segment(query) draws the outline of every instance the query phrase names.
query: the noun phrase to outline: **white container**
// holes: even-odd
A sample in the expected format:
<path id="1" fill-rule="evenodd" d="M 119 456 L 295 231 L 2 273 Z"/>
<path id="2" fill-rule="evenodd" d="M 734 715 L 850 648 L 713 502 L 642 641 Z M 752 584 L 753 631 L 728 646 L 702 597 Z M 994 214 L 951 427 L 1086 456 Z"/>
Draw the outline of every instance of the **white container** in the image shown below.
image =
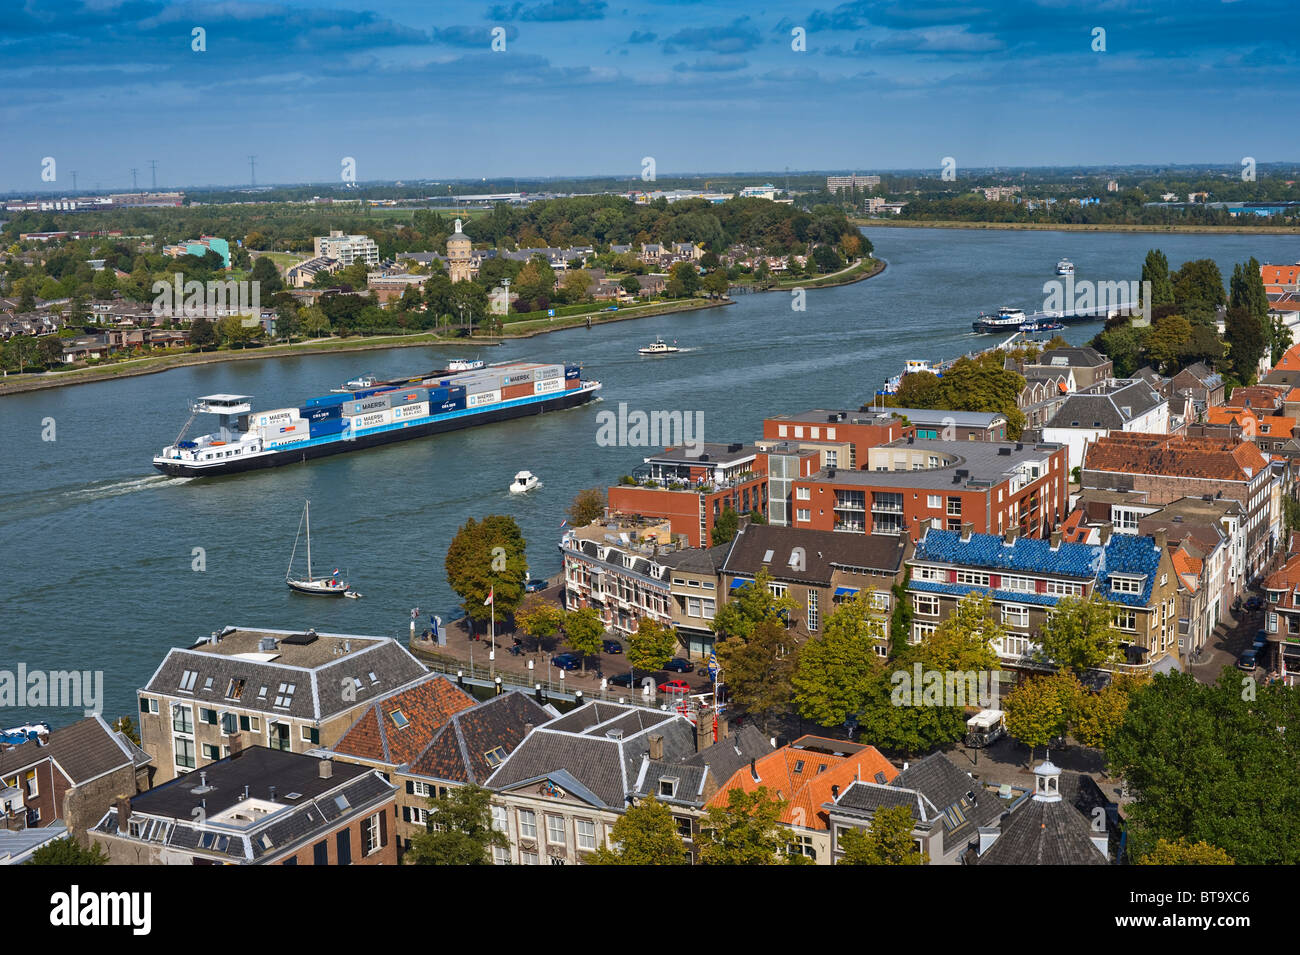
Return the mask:
<path id="1" fill-rule="evenodd" d="M 467 394 L 466 399 L 466 407 L 471 408 L 484 406 L 499 403 L 501 400 L 501 392 L 498 390 Z"/>
<path id="2" fill-rule="evenodd" d="M 274 449 L 295 444 L 309 440 L 310 434 L 304 433 L 280 437 L 273 439 L 265 439 L 264 446 L 269 449 Z"/>
<path id="3" fill-rule="evenodd" d="M 534 387 L 534 394 L 545 394 L 564 390 L 564 379 L 562 376 L 543 379 L 536 381 Z"/>
<path id="4" fill-rule="evenodd" d="M 351 418 L 351 431 L 355 432 L 388 424 L 392 422 L 392 413 L 389 409 L 371 413 Z"/>
<path id="5" fill-rule="evenodd" d="M 254 419 L 257 427 L 264 428 L 282 425 L 292 421 L 300 420 L 298 408 L 285 408 L 255 414 Z"/>
<path id="6" fill-rule="evenodd" d="M 429 416 L 429 402 L 416 402 L 392 409 L 392 420 L 395 421 Z"/>
<path id="7" fill-rule="evenodd" d="M 564 378 L 564 366 L 556 364 L 548 364 L 540 367 L 536 373 L 535 379 Z"/>

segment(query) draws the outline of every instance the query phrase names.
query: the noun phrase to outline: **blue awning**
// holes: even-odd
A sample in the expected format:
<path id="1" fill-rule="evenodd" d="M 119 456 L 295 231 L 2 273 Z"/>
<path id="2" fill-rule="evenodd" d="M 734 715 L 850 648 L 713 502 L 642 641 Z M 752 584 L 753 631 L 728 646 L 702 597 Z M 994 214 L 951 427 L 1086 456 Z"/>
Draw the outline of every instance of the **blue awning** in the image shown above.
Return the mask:
<path id="1" fill-rule="evenodd" d="M 734 590 L 753 582 L 748 580 L 733 579 L 729 589 Z"/>
<path id="2" fill-rule="evenodd" d="M 835 591 L 834 596 L 856 595 L 859 591 L 855 588 L 839 587 Z"/>

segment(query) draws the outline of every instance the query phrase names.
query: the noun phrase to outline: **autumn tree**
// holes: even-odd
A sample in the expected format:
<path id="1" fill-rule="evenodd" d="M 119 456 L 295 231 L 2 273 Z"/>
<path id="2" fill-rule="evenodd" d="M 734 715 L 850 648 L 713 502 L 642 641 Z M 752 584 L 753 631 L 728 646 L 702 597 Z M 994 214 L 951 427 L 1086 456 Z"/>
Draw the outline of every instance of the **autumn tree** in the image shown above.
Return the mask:
<path id="1" fill-rule="evenodd" d="M 604 516 L 607 500 L 607 491 L 599 486 L 580 490 L 573 500 L 566 512 L 569 525 L 575 528 L 584 527 Z"/>
<path id="2" fill-rule="evenodd" d="M 510 844 L 506 835 L 493 827 L 490 806 L 491 792 L 472 783 L 447 789 L 443 795 L 429 800 L 430 810 L 426 832 L 414 836 L 404 860 L 406 864 L 423 865 L 492 865 L 491 849 L 508 848 Z"/>
<path id="3" fill-rule="evenodd" d="M 1042 627 L 1039 640 L 1042 658 L 1079 673 L 1119 661 L 1120 652 L 1119 646 L 1120 634 L 1114 627 L 1115 607 L 1095 591 L 1084 597 L 1065 597 L 1060 599 Z"/>
<path id="4" fill-rule="evenodd" d="M 592 607 L 584 607 L 565 613 L 563 627 L 567 644 L 579 653 L 583 673 L 585 673 L 585 658 L 589 655 L 595 655 L 601 652 L 606 627 L 597 610 Z"/>
<path id="5" fill-rule="evenodd" d="M 729 700 L 741 706 L 749 713 L 759 718 L 765 728 L 772 716 L 786 709 L 792 700 L 791 678 L 796 660 L 794 638 L 780 622 L 768 619 L 756 624 L 748 637 L 730 636 L 718 643 L 715 651 L 723 672 Z"/>
<path id="6" fill-rule="evenodd" d="M 767 569 L 762 568 L 755 579 L 732 591 L 726 603 L 717 609 L 712 625 L 714 632 L 721 637 L 725 636 L 748 637 L 758 623 L 767 620 L 784 620 L 797 609 L 794 601 L 786 595 L 778 597 L 772 593 L 772 578 Z"/>
<path id="7" fill-rule="evenodd" d="M 672 658 L 678 646 L 677 634 L 674 628 L 648 617 L 641 617 L 638 621 L 638 629 L 626 637 L 626 656 L 634 674 L 636 669 L 647 671 L 656 671 L 662 669 Z"/>
<path id="8" fill-rule="evenodd" d="M 701 833 L 697 844 L 700 863 L 706 865 L 771 865 L 790 864 L 805 857 L 788 855 L 789 849 L 793 842 L 793 834 L 779 822 L 788 803 L 761 785 L 751 793 L 737 787 L 728 790 L 725 805 L 708 807 L 701 822 Z"/>
<path id="9" fill-rule="evenodd" d="M 1054 739 L 1065 735 L 1084 689 L 1072 672 L 1064 669 L 1051 675 L 1031 677 L 1018 684 L 1003 700 L 1007 732 L 1030 748 L 1030 764 L 1037 746 L 1048 747 Z"/>
<path id="10" fill-rule="evenodd" d="M 929 865 L 930 857 L 917 846 L 913 837 L 913 818 L 911 805 L 900 805 L 877 809 L 867 830 L 852 828 L 842 829 L 838 838 L 838 846 L 844 854 L 836 863 L 842 865 Z"/>
<path id="11" fill-rule="evenodd" d="M 1115 734 L 1123 724 L 1132 693 L 1150 681 L 1146 675 L 1121 674 L 1115 677 L 1099 692 L 1081 694 L 1071 721 L 1070 733 L 1082 745 L 1104 749 L 1108 748 Z"/>
<path id="12" fill-rule="evenodd" d="M 825 727 L 840 726 L 863 706 L 872 681 L 881 669 L 880 657 L 874 652 L 878 642 L 884 638 L 884 628 L 872 612 L 869 595 L 862 590 L 843 603 L 826 619 L 821 635 L 806 642 L 799 652 L 797 665 L 792 680 L 794 695 L 801 716 Z"/>
<path id="13" fill-rule="evenodd" d="M 554 604 L 535 595 L 529 595 L 514 614 L 516 628 L 540 641 L 556 636 L 563 624 L 565 613 Z"/>
<path id="14" fill-rule="evenodd" d="M 1152 850 L 1135 861 L 1137 865 L 1234 865 L 1233 860 L 1225 850 L 1203 841 L 1192 843 L 1181 837 L 1176 840 L 1158 839 Z"/>
<path id="15" fill-rule="evenodd" d="M 491 592 L 494 596 L 494 607 L 503 615 L 513 612 L 523 598 L 527 567 L 524 538 L 514 518 L 502 515 L 489 515 L 480 522 L 471 518 L 458 530 L 447 551 L 445 566 L 448 581 L 454 591 L 462 597 L 461 607 L 473 621 L 481 622 L 489 618 L 492 609 L 484 603 Z"/>
<path id="16" fill-rule="evenodd" d="M 589 863 L 599 865 L 642 865 L 655 866 L 688 864 L 689 858 L 684 842 L 677 829 L 677 824 L 668 807 L 654 798 L 650 797 L 630 806 L 611 828 L 608 845 L 599 846 Z"/>

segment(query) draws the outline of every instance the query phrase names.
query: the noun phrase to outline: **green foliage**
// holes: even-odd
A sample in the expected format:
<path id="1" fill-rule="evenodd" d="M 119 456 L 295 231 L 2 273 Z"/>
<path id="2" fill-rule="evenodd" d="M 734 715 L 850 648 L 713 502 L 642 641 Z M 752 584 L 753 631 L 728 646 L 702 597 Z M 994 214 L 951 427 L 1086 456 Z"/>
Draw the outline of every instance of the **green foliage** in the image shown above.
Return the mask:
<path id="1" fill-rule="evenodd" d="M 770 865 L 791 864 L 794 858 L 786 854 L 793 842 L 793 834 L 780 824 L 780 818 L 788 803 L 761 785 L 750 794 L 737 787 L 728 791 L 725 806 L 709 806 L 701 823 L 701 833 L 697 844 L 700 863 L 706 865 Z"/>
<path id="2" fill-rule="evenodd" d="M 600 846 L 588 863 L 598 865 L 686 865 L 689 860 L 684 842 L 677 830 L 677 824 L 667 806 L 651 797 L 628 808 L 612 827 L 609 841 L 615 848 Z"/>
<path id="3" fill-rule="evenodd" d="M 1223 850 L 1239 865 L 1293 865 L 1300 861 L 1300 839 L 1295 838 L 1296 807 L 1300 805 L 1300 739 L 1291 729 L 1300 725 L 1300 690 L 1276 683 L 1260 686 L 1252 679 L 1226 667 L 1217 685 L 1205 685 L 1183 672 L 1160 675 L 1132 694 L 1124 721 L 1107 751 L 1111 772 L 1123 776 L 1135 800 L 1126 808 L 1130 853 L 1139 860 L 1154 851 L 1160 839 L 1203 842 Z"/>
<path id="4" fill-rule="evenodd" d="M 490 592 L 494 592 L 494 606 L 503 616 L 513 612 L 523 598 L 526 570 L 525 543 L 517 523 L 509 516 L 489 515 L 480 522 L 471 518 L 460 528 L 449 546 L 445 562 L 448 581 L 454 591 L 462 597 L 461 607 L 472 620 L 481 622 L 490 618 L 492 608 L 483 604 Z"/>
<path id="5" fill-rule="evenodd" d="M 1000 413 L 1008 417 L 1007 436 L 1012 440 L 1018 438 L 1025 422 L 1025 416 L 1018 406 L 1018 399 L 1026 380 L 1016 372 L 1005 369 L 1003 352 L 996 350 L 973 358 L 964 356 L 939 377 L 925 371 L 903 376 L 897 393 L 885 399 L 887 406 L 978 412 Z"/>
<path id="6" fill-rule="evenodd" d="M 1120 655 L 1120 632 L 1113 627 L 1115 608 L 1102 596 L 1095 591 L 1086 597 L 1065 597 L 1060 600 L 1041 629 L 1040 641 L 1043 659 L 1080 673 L 1086 670 L 1118 662 Z"/>
<path id="7" fill-rule="evenodd" d="M 836 864 L 845 865 L 929 865 L 929 855 L 918 848 L 912 836 L 913 822 L 911 806 L 901 805 L 876 810 L 873 816 L 870 828 L 866 830 L 851 828 L 841 831 L 838 844 L 844 855 Z"/>
<path id="8" fill-rule="evenodd" d="M 1233 861 L 1226 851 L 1203 841 L 1192 843 L 1182 837 L 1173 841 L 1162 838 L 1158 839 L 1153 849 L 1135 862 L 1139 865 L 1234 865 Z"/>
<path id="9" fill-rule="evenodd" d="M 725 604 L 717 609 L 712 625 L 714 632 L 720 636 L 735 636 L 746 639 L 758 623 L 767 620 L 782 620 L 797 609 L 793 600 L 787 596 L 778 598 L 772 594 L 770 587 L 772 578 L 769 572 L 763 567 L 754 580 L 731 592 Z"/>
<path id="10" fill-rule="evenodd" d="M 1153 249 L 1148 251 L 1141 273 L 1141 282 L 1151 282 L 1151 306 L 1174 304 L 1174 292 L 1169 272 L 1168 260 L 1161 250 Z"/>
<path id="11" fill-rule="evenodd" d="M 792 680 L 794 695 L 801 716 L 825 727 L 838 727 L 862 708 L 873 681 L 881 671 L 881 662 L 875 651 L 876 642 L 884 636 L 882 625 L 871 611 L 869 596 L 860 590 L 852 599 L 844 602 L 827 618 L 821 635 L 808 641 L 799 651 L 797 664 Z"/>
<path id="12" fill-rule="evenodd" d="M 635 669 L 654 671 L 661 669 L 675 654 L 678 644 L 677 634 L 674 628 L 647 617 L 641 617 L 638 621 L 638 629 L 626 638 L 626 655 L 631 666 Z"/>
<path id="13" fill-rule="evenodd" d="M 122 716 L 112 723 L 112 728 L 114 732 L 122 733 L 133 743 L 139 747 L 141 744 L 139 734 L 134 720 L 129 716 Z"/>
<path id="14" fill-rule="evenodd" d="M 514 613 L 515 626 L 525 633 L 540 640 L 554 637 L 563 625 L 565 617 L 564 611 L 555 605 L 534 595 L 529 595 Z"/>
<path id="15" fill-rule="evenodd" d="M 729 542 L 734 538 L 739 526 L 739 514 L 729 506 L 724 506 L 721 512 L 715 521 L 711 533 L 711 543 L 715 546 Z"/>
<path id="16" fill-rule="evenodd" d="M 579 491 L 573 500 L 566 512 L 569 524 L 575 528 L 581 528 L 604 516 L 607 499 L 607 491 L 602 487 L 594 487 Z"/>
<path id="17" fill-rule="evenodd" d="M 414 837 L 404 860 L 407 865 L 492 865 L 491 848 L 507 848 L 510 844 L 506 836 L 492 827 L 490 801 L 492 792 L 473 784 L 449 788 L 443 796 L 429 799 L 430 811 L 427 831 Z"/>
<path id="18" fill-rule="evenodd" d="M 26 864 L 31 865 L 79 866 L 106 865 L 109 861 L 108 855 L 97 842 L 88 849 L 83 848 L 74 837 L 69 836 L 49 843 L 34 851 Z"/>
<path id="19" fill-rule="evenodd" d="M 890 624 L 890 658 L 896 657 L 905 652 L 911 635 L 913 612 L 908 596 L 906 585 L 907 579 L 910 579 L 910 568 L 907 568 L 904 582 L 891 585 L 892 605 Z"/>
<path id="20" fill-rule="evenodd" d="M 1078 708 L 1079 700 L 1085 691 L 1075 675 L 1065 669 L 1048 676 L 1029 677 L 1018 684 L 1003 700 L 1007 731 L 1012 736 L 1030 747 L 1031 762 L 1036 747 L 1050 745 L 1052 740 L 1065 735 L 1071 718 Z"/>
<path id="21" fill-rule="evenodd" d="M 585 656 L 598 654 L 601 650 L 606 627 L 597 610 L 592 607 L 585 607 L 567 612 L 564 617 L 563 628 L 568 646 L 577 651 L 582 659 L 582 668 L 585 673 Z"/>
<path id="22" fill-rule="evenodd" d="M 1227 308 L 1224 339 L 1228 345 L 1233 374 L 1241 383 L 1250 384 L 1256 380 L 1260 358 L 1266 353 L 1267 345 L 1263 330 L 1258 320 L 1244 307 L 1234 306 Z"/>
<path id="23" fill-rule="evenodd" d="M 1225 304 L 1225 294 L 1221 273 L 1213 259 L 1201 259 L 1183 263 L 1182 267 L 1171 276 L 1175 304 L 1181 310 L 1190 306 L 1213 307 Z"/>
<path id="24" fill-rule="evenodd" d="M 1123 724 L 1132 693 L 1149 681 L 1149 676 L 1122 674 L 1115 677 L 1099 692 L 1081 694 L 1076 701 L 1076 709 L 1071 718 L 1070 733 L 1080 744 L 1108 750 L 1115 734 Z"/>
<path id="25" fill-rule="evenodd" d="M 727 689 L 727 699 L 759 718 L 765 727 L 772 716 L 785 711 L 791 702 L 793 689 L 791 682 L 795 662 L 794 637 L 778 621 L 769 619 L 756 624 L 747 637 L 729 636 L 716 644 L 715 650 Z"/>

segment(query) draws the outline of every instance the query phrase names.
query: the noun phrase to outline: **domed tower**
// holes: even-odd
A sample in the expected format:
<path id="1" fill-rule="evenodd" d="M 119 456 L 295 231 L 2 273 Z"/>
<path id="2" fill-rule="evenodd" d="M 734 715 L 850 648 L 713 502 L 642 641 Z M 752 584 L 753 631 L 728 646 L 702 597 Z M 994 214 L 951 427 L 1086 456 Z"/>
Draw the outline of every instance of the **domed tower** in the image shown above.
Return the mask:
<path id="1" fill-rule="evenodd" d="M 449 276 L 452 282 L 469 281 L 473 278 L 472 271 L 471 256 L 472 244 L 470 239 L 462 231 L 462 223 L 460 219 L 455 219 L 455 232 L 447 240 L 447 259 Z"/>

